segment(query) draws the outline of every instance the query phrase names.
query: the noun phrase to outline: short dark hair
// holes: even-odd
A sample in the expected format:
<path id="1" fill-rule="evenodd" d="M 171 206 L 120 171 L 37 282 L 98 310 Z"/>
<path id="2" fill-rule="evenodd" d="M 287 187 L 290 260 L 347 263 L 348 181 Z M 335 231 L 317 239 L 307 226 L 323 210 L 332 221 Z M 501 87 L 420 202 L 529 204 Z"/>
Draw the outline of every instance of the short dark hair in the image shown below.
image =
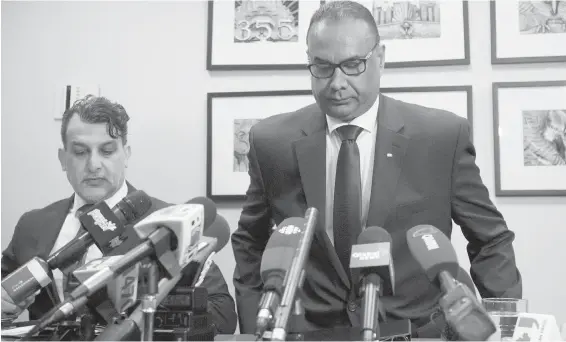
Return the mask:
<path id="1" fill-rule="evenodd" d="M 65 111 L 62 118 L 61 131 L 61 136 L 64 147 L 66 148 L 67 139 L 66 135 L 70 119 L 75 114 L 79 116 L 81 120 L 90 123 L 106 123 L 109 135 L 114 139 L 121 137 L 123 144 L 127 144 L 127 124 L 129 117 L 123 106 L 117 103 L 113 102 L 106 98 L 92 95 L 87 96 L 74 102 L 72 106 Z"/>
<path id="2" fill-rule="evenodd" d="M 349 1 L 327 1 L 317 9 L 311 18 L 308 30 L 307 31 L 307 41 L 312 28 L 317 24 L 324 21 L 338 22 L 345 19 L 356 19 L 361 20 L 367 23 L 376 40 L 375 44 L 379 43 L 380 38 L 377 26 L 374 18 L 371 12 L 363 5 L 354 1 Z"/>

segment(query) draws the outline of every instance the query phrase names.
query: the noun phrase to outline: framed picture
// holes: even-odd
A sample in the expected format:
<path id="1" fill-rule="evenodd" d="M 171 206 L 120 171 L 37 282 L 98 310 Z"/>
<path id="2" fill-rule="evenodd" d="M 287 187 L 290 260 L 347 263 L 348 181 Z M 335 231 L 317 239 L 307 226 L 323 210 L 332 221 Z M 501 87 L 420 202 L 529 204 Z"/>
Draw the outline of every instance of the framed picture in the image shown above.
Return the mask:
<path id="1" fill-rule="evenodd" d="M 317 1 L 309 0 L 296 0 L 292 1 L 276 0 L 209 0 L 208 7 L 208 29 L 207 70 L 279 70 L 306 69 L 307 62 L 306 49 L 306 35 L 311 17 L 321 4 Z"/>
<path id="2" fill-rule="evenodd" d="M 310 90 L 301 90 L 209 93 L 207 98 L 208 118 L 207 169 L 207 196 L 213 200 L 243 200 L 249 185 L 248 164 L 247 154 L 249 150 L 249 132 L 251 127 L 262 119 L 276 114 L 293 111 L 316 102 Z M 418 104 L 429 107 L 447 110 L 467 119 L 472 123 L 472 86 L 443 86 L 434 87 L 381 88 L 381 91 L 388 96 L 404 101 Z"/>
<path id="3" fill-rule="evenodd" d="M 385 61 L 385 67 L 393 68 L 431 66 L 456 65 L 470 65 L 469 42 L 468 6 L 467 1 L 457 0 L 407 1 L 375 0 L 358 0 L 362 4 L 371 11 L 377 24 L 382 43 L 386 46 Z M 322 3 L 333 0 L 321 0 Z"/>
<path id="4" fill-rule="evenodd" d="M 562 0 L 544 1 L 535 0 L 531 1 L 503 1 L 491 1 L 490 5 L 491 31 L 491 59 L 493 64 L 529 63 L 550 62 L 566 62 L 566 1 Z"/>
<path id="5" fill-rule="evenodd" d="M 208 129 L 207 158 L 207 196 L 213 200 L 243 200 L 249 185 L 248 164 L 247 154 L 249 150 L 249 132 L 251 127 L 262 119 L 273 115 L 296 110 L 315 102 L 311 90 L 286 90 L 284 91 L 230 92 L 218 93 L 208 93 L 207 100 Z"/>
<path id="6" fill-rule="evenodd" d="M 542 81 L 540 82 L 509 82 L 493 83 L 493 102 L 496 196 L 566 196 L 566 81 Z"/>

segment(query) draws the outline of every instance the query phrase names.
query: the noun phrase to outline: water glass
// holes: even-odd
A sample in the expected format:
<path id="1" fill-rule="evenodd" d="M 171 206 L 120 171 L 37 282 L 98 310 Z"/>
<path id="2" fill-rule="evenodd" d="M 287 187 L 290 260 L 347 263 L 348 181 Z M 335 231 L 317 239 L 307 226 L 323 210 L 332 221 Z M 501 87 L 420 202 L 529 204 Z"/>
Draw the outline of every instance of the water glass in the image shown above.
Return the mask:
<path id="1" fill-rule="evenodd" d="M 528 313 L 528 302 L 526 299 L 504 298 L 485 298 L 481 300 L 484 307 L 499 328 L 501 334 L 500 338 L 495 338 L 502 341 L 509 340 L 513 337 L 514 330 L 518 317 L 519 313 Z"/>

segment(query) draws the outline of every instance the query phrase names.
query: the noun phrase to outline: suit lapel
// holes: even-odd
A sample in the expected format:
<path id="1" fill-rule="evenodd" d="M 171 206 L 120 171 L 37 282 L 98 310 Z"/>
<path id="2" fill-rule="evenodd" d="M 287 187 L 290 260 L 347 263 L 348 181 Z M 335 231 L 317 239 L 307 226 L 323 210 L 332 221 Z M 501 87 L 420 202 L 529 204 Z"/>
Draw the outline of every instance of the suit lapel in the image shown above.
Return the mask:
<path id="1" fill-rule="evenodd" d="M 324 114 L 314 105 L 310 123 L 303 128 L 305 136 L 294 143 L 299 169 L 301 180 L 307 203 L 307 207 L 315 207 L 318 211 L 317 224 L 313 241 L 319 244 L 322 249 L 326 251 L 331 263 L 344 283 L 349 287 L 349 280 L 340 262 L 333 246 L 326 233 L 326 224 L 325 220 L 326 214 L 326 119 Z"/>
<path id="2" fill-rule="evenodd" d="M 45 260 L 49 255 L 56 241 L 67 215 L 73 203 L 74 195 L 69 198 L 55 204 L 47 214 L 43 222 L 42 227 L 38 232 L 40 236 L 38 242 L 38 248 L 37 255 Z"/>
<path id="3" fill-rule="evenodd" d="M 73 196 L 54 204 L 43 220 L 41 229 L 39 231 L 40 236 L 39 237 L 37 247 L 37 255 L 44 260 L 48 258 L 62 227 L 68 213 L 73 203 L 74 195 Z M 52 282 L 45 287 L 47 293 L 54 305 L 57 305 L 61 300 L 54 286 L 55 284 Z"/>
<path id="4" fill-rule="evenodd" d="M 375 150 L 371 195 L 368 215 L 367 226 L 376 226 L 383 227 L 390 211 L 395 202 L 395 192 L 400 175 L 409 139 L 401 133 L 404 126 L 402 119 L 396 109 L 394 100 L 380 94 L 380 101 L 378 113 L 378 127 Z"/>

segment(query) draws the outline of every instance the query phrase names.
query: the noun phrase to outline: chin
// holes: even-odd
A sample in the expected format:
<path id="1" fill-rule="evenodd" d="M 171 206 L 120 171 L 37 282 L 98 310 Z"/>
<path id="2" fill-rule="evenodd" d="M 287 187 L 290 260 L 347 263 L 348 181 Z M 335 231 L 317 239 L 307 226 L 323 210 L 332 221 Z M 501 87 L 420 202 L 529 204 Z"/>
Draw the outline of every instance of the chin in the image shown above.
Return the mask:
<path id="1" fill-rule="evenodd" d="M 91 187 L 87 188 L 83 188 L 81 192 L 78 194 L 85 200 L 91 202 L 97 202 L 106 199 L 109 192 L 108 189 L 104 188 L 94 188 Z"/>

